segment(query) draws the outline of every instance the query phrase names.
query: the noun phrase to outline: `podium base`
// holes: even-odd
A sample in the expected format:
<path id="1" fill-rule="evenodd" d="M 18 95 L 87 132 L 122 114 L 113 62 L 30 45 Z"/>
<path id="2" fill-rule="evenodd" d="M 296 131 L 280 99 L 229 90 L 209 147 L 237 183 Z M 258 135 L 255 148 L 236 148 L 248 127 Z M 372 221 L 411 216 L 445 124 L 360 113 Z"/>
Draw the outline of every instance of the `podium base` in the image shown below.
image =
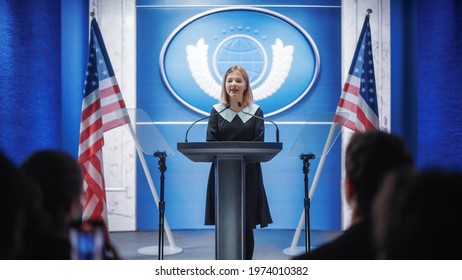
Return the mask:
<path id="1" fill-rule="evenodd" d="M 155 246 L 151 246 L 143 247 L 137 250 L 137 251 L 139 254 L 156 256 L 158 253 L 159 248 L 156 244 Z M 164 246 L 163 254 L 166 255 L 174 255 L 182 252 L 184 250 L 181 248 L 177 247 L 173 247 L 169 245 L 168 246 Z"/>
<path id="2" fill-rule="evenodd" d="M 290 247 L 283 249 L 283 253 L 290 256 L 297 256 L 302 254 L 306 252 L 306 250 L 305 246 L 298 246 L 294 247 Z"/>

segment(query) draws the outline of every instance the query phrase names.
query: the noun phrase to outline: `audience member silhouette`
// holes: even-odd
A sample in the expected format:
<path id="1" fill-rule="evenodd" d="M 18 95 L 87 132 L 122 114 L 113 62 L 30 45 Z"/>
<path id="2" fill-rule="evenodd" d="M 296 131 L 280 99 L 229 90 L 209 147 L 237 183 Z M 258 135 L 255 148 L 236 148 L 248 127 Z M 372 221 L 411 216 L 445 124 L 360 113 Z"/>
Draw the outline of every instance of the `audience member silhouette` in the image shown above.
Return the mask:
<path id="1" fill-rule="evenodd" d="M 41 194 L 37 185 L 20 171 L 6 155 L 0 152 L 0 180 L 1 192 L 5 198 L 1 204 L 1 211 L 6 214 L 3 219 L 0 236 L 0 259 L 29 259 L 36 251 L 38 242 L 45 233 L 48 225 L 48 218 L 42 207 L 40 198 Z"/>
<path id="2" fill-rule="evenodd" d="M 408 260 L 431 260 L 462 259 L 462 220 L 460 219 L 462 194 L 462 173 L 437 170 L 428 170 L 419 174 L 407 172 L 395 172 L 387 178 L 374 206 L 374 229 L 378 250 L 378 258 L 383 259 Z"/>
<path id="3" fill-rule="evenodd" d="M 14 164 L 7 156 L 0 152 L 0 179 L 1 193 L 4 198 L 0 206 L 1 212 L 4 213 L 0 234 L 0 259 L 23 259 L 24 245 L 25 247 L 23 235 L 26 222 L 25 211 L 25 201 L 23 194 L 26 190 L 26 184 L 17 168 Z"/>
<path id="4" fill-rule="evenodd" d="M 23 255 L 25 259 L 37 259 L 42 253 L 41 243 L 42 243 L 44 237 L 48 236 L 49 232 L 51 219 L 47 212 L 44 209 L 43 204 L 42 193 L 39 185 L 23 173 L 23 179 L 27 181 L 27 190 L 24 195 L 26 203 L 24 208 L 26 216 L 26 221 L 24 237 L 25 250 Z"/>
<path id="5" fill-rule="evenodd" d="M 44 259 L 70 259 L 71 255 L 71 245 L 69 239 L 69 225 L 73 222 L 80 219 L 81 215 L 80 201 L 82 188 L 82 179 L 81 170 L 76 160 L 66 152 L 54 150 L 46 150 L 36 152 L 29 157 L 21 166 L 22 170 L 37 183 L 41 190 L 43 206 L 50 218 L 49 234 L 41 240 L 36 256 L 31 258 Z"/>
<path id="6" fill-rule="evenodd" d="M 99 221 L 88 221 L 82 222 L 81 198 L 83 182 L 81 169 L 76 159 L 66 152 L 57 150 L 44 150 L 35 152 L 22 164 L 21 169 L 39 186 L 43 208 L 49 217 L 49 226 L 47 231 L 35 238 L 28 238 L 29 243 L 35 245 L 28 253 L 27 258 L 32 259 L 54 259 L 58 260 L 69 259 L 120 259 L 118 253 L 106 235 L 104 225 Z M 40 200 L 40 196 L 35 199 Z"/>
<path id="7" fill-rule="evenodd" d="M 353 259 L 374 259 L 376 255 L 374 243 L 372 237 L 372 204 L 387 173 L 394 169 L 398 168 L 409 167 L 413 165 L 413 161 L 411 156 L 408 152 L 405 144 L 399 137 L 383 131 L 374 130 L 361 133 L 357 133 L 352 136 L 346 150 L 345 159 L 345 167 L 346 173 L 344 185 L 345 198 L 352 210 L 351 225 L 337 238 L 313 250 L 294 258 L 295 259 L 321 259 L 325 260 L 332 259 L 340 260 Z"/>

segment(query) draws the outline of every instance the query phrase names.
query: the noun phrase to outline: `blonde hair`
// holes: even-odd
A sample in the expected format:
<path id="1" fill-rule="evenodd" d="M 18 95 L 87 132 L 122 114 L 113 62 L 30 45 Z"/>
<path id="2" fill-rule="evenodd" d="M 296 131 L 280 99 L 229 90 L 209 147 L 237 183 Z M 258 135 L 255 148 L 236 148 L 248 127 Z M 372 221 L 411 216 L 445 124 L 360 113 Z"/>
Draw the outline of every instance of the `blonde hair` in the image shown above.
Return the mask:
<path id="1" fill-rule="evenodd" d="M 253 102 L 253 93 L 251 88 L 250 85 L 249 77 L 246 71 L 242 66 L 236 65 L 235 66 L 231 66 L 225 73 L 223 77 L 222 83 L 221 98 L 221 103 L 225 106 L 229 106 L 230 104 L 230 100 L 229 96 L 226 92 L 226 79 L 229 74 L 235 71 L 239 71 L 243 77 L 246 84 L 246 88 L 243 93 L 243 102 L 242 106 L 245 107 L 252 104 Z"/>

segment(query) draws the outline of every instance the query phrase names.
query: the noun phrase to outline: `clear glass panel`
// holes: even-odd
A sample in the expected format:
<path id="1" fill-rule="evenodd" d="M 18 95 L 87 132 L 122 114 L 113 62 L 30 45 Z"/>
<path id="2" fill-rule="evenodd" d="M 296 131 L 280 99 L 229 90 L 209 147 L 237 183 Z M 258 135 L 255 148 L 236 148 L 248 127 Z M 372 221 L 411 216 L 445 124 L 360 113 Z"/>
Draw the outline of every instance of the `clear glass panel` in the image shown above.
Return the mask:
<path id="1" fill-rule="evenodd" d="M 289 155 L 291 157 L 299 157 L 303 154 L 312 154 L 319 158 L 327 155 L 340 134 L 343 123 L 340 124 L 334 121 L 335 112 L 317 112 L 309 115 L 305 124 L 302 128 L 299 135 L 291 149 Z M 345 117 L 341 119 L 348 119 Z"/>
<path id="2" fill-rule="evenodd" d="M 136 108 L 134 109 L 127 109 L 132 125 L 132 127 L 136 136 L 136 143 L 141 150 L 146 154 L 152 155 L 156 152 L 165 152 L 169 156 L 174 155 L 174 151 L 167 143 L 162 135 L 157 128 L 153 121 L 145 111 L 141 109 Z"/>

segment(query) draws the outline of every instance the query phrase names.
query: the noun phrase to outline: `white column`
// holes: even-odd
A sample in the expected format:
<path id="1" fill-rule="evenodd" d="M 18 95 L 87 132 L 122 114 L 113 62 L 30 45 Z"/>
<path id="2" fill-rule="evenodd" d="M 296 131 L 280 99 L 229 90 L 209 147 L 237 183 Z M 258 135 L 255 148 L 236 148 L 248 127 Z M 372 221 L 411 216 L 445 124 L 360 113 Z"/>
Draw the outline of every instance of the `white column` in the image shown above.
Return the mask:
<path id="1" fill-rule="evenodd" d="M 109 231 L 123 231 L 136 230 L 136 149 L 129 131 L 126 127 L 119 127 L 104 133 L 105 143 L 103 150 L 103 155 L 109 225 Z M 90 12 L 94 11 L 118 82 L 127 108 L 136 108 L 136 0 L 90 0 Z"/>
<path id="2" fill-rule="evenodd" d="M 379 102 L 378 105 L 381 129 L 390 131 L 390 114 L 391 96 L 390 49 L 391 45 L 390 38 L 390 0 L 342 0 L 342 85 L 339 85 L 339 95 L 349 69 L 365 17 L 367 13 L 367 9 L 372 9 L 373 11 L 370 17 L 371 32 L 373 47 L 374 63 L 376 83 Z M 345 201 L 342 187 L 342 225 L 345 229 L 350 223 L 351 212 Z M 352 133 L 349 129 L 343 129 L 342 140 L 342 153 L 343 155 Z M 345 177 L 344 169 L 342 168 L 342 186 Z M 344 158 L 342 155 L 342 167 L 344 166 Z"/>

